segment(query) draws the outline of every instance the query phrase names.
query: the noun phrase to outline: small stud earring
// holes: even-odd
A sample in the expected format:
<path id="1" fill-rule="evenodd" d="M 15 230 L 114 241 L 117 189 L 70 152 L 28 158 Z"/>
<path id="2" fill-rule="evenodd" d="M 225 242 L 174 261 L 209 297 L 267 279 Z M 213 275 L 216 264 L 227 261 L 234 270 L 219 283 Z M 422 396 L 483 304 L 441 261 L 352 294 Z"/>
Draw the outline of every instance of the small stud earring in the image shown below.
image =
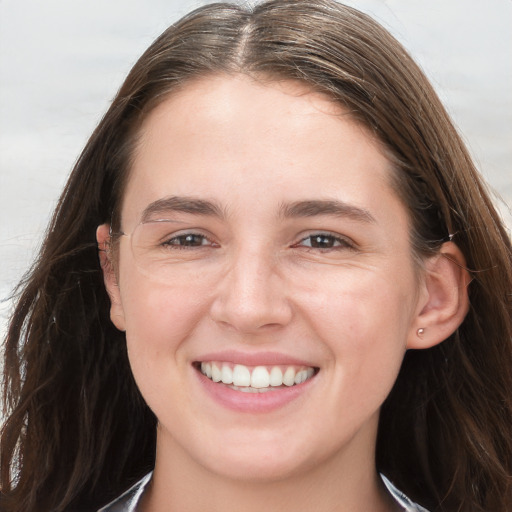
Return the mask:
<path id="1" fill-rule="evenodd" d="M 417 335 L 420 336 L 422 336 L 424 334 L 425 330 L 424 328 L 419 328 L 417 331 Z"/>

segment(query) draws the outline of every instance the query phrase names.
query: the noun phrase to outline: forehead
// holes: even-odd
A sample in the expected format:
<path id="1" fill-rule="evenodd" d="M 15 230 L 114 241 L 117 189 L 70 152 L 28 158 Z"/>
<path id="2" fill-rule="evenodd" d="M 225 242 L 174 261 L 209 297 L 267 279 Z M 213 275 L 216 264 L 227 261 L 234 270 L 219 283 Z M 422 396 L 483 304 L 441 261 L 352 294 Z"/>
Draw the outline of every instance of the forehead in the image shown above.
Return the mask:
<path id="1" fill-rule="evenodd" d="M 327 95 L 316 91 L 299 81 L 258 81 L 242 75 L 226 76 L 204 77 L 188 84 L 168 97 L 149 114 L 142 125 L 124 201 L 130 212 L 141 211 L 147 203 L 169 195 L 202 197 L 240 205 L 250 197 L 273 199 L 279 204 L 313 198 L 344 199 L 346 195 L 354 202 L 368 203 L 376 192 L 375 187 L 388 186 L 391 166 L 375 138 Z"/>
<path id="2" fill-rule="evenodd" d="M 323 130 L 339 128 L 338 119 L 352 125 L 350 129 L 357 132 L 375 147 L 381 146 L 380 140 L 355 119 L 348 110 L 326 93 L 314 89 L 307 83 L 297 80 L 278 80 L 267 77 L 254 77 L 241 74 L 230 75 L 220 74 L 211 74 L 188 82 L 166 96 L 146 117 L 139 130 L 140 139 L 144 145 L 156 141 L 159 132 L 165 131 L 184 137 L 198 135 L 200 131 L 209 130 L 210 138 L 223 137 L 231 127 L 230 141 L 231 148 L 247 146 L 248 135 L 252 135 L 255 141 L 263 142 L 264 139 L 273 139 L 283 142 L 301 134 L 310 139 L 312 144 L 318 139 L 313 132 L 314 124 L 319 125 Z M 236 130 L 241 126 L 245 127 L 242 132 Z"/>

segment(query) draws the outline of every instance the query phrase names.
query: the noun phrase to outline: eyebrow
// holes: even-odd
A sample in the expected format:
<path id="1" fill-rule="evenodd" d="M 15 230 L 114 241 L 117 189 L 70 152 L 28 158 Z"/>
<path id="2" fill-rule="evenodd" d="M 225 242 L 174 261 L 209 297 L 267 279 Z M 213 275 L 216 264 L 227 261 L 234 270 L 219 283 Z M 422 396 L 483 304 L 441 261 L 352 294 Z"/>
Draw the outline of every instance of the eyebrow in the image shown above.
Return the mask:
<path id="1" fill-rule="evenodd" d="M 309 217 L 326 215 L 349 218 L 356 221 L 368 223 L 376 223 L 375 219 L 368 210 L 337 200 L 305 200 L 289 203 L 283 203 L 280 207 L 279 215 L 283 218 Z M 212 201 L 205 200 L 192 197 L 171 196 L 154 201 L 143 210 L 141 221 L 143 223 L 151 219 L 154 215 L 172 212 L 178 212 L 206 216 L 211 216 L 223 219 L 227 216 L 221 207 Z"/>
<path id="2" fill-rule="evenodd" d="M 304 200 L 282 205 L 280 209 L 281 216 L 285 218 L 302 217 L 309 217 L 325 215 L 348 218 L 357 221 L 367 223 L 376 223 L 375 219 L 368 210 L 337 200 Z"/>
<path id="3" fill-rule="evenodd" d="M 213 216 L 221 218 L 225 217 L 224 213 L 220 207 L 213 202 L 191 197 L 169 196 L 155 201 L 149 204 L 144 210 L 141 217 L 141 223 L 147 222 L 153 215 L 173 212 L 177 212 L 207 216 Z"/>

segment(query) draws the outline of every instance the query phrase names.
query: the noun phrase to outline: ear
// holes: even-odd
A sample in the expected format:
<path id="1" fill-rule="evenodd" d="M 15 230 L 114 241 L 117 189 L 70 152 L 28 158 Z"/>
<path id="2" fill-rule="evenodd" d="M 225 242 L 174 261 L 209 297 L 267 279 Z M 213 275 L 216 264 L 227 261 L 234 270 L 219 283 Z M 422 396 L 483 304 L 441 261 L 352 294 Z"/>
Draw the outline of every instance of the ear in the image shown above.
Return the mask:
<path id="1" fill-rule="evenodd" d="M 125 331 L 125 320 L 117 278 L 115 270 L 111 247 L 110 228 L 110 224 L 102 224 L 97 228 L 96 237 L 98 245 L 99 259 L 103 274 L 104 283 L 111 302 L 110 315 L 111 320 L 116 327 L 121 331 Z"/>
<path id="2" fill-rule="evenodd" d="M 425 264 L 422 288 L 419 295 L 418 312 L 412 324 L 408 339 L 407 348 L 414 349 L 422 349 L 429 348 L 444 341 L 458 328 L 464 319 L 469 309 L 469 300 L 467 288 L 471 280 L 463 254 L 454 242 L 446 242 L 442 246 L 438 254 L 428 259 Z"/>

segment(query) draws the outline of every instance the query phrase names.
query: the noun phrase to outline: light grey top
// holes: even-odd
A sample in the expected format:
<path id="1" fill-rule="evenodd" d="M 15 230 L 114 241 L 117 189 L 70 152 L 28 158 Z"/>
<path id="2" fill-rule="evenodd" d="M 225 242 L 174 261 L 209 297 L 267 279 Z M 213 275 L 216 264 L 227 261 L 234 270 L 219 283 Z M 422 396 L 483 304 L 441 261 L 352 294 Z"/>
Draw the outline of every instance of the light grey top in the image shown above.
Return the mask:
<path id="1" fill-rule="evenodd" d="M 136 512 L 137 506 L 144 491 L 151 478 L 152 473 L 149 473 L 123 494 L 110 503 L 98 510 L 98 512 Z M 412 502 L 407 496 L 397 489 L 393 485 L 384 475 L 380 475 L 383 481 L 390 493 L 405 512 L 428 512 L 426 509 Z"/>

